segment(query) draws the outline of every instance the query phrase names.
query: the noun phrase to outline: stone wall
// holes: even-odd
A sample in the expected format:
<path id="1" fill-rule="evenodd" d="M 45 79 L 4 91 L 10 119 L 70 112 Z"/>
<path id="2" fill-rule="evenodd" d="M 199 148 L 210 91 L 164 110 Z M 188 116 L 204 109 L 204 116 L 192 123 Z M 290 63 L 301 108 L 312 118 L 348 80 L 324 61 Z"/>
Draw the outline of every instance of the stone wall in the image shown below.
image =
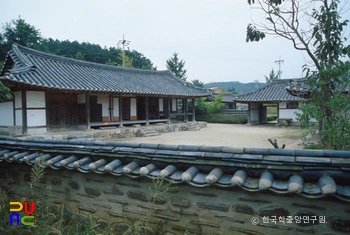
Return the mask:
<path id="1" fill-rule="evenodd" d="M 299 195 L 277 196 L 270 193 L 258 192 L 246 192 L 239 188 L 224 188 L 210 187 L 205 189 L 193 187 L 185 183 L 174 185 L 173 191 L 159 196 L 152 202 L 153 184 L 149 178 L 143 177 L 135 179 L 125 176 L 101 175 L 94 173 L 83 173 L 64 169 L 56 170 L 46 168 L 44 177 L 41 184 L 35 190 L 44 190 L 50 185 L 53 198 L 53 208 L 58 215 L 66 198 L 68 205 L 64 210 L 65 219 L 87 218 L 91 215 L 93 220 L 112 229 L 114 234 L 123 234 L 131 225 L 131 219 L 142 219 L 149 213 L 151 207 L 156 211 L 150 218 L 151 224 L 156 225 L 162 222 L 166 222 L 163 226 L 166 235 L 177 234 L 184 234 L 185 230 L 192 234 L 252 234 L 256 235 L 269 234 L 328 234 L 346 234 L 350 226 L 350 205 L 346 202 L 334 199 L 307 199 Z M 31 167 L 27 165 L 2 162 L 0 166 L 0 188 L 10 193 L 12 200 L 20 200 L 22 196 L 28 195 Z M 305 219 L 299 222 L 295 222 L 295 215 Z M 318 218 L 315 222 L 306 219 Z M 270 221 L 276 217 L 276 222 Z M 324 221 L 318 219 L 325 217 Z M 278 218 L 288 219 L 283 221 Z M 258 219 L 259 223 L 255 225 Z M 266 220 L 267 216 L 270 220 Z"/>

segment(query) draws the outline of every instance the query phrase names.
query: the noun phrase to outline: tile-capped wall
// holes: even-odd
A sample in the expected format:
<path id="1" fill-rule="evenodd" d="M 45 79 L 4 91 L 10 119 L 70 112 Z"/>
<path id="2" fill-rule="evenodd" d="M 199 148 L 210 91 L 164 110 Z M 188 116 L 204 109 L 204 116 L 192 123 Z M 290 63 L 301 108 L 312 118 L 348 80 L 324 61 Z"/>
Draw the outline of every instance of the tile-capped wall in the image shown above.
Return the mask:
<path id="1" fill-rule="evenodd" d="M 58 175 L 56 170 L 45 168 L 44 182 L 52 188 L 54 210 L 61 210 L 68 188 L 69 194 L 68 207 L 63 209 L 63 216 L 67 219 L 87 219 L 89 215 L 93 215 L 94 220 L 102 226 L 110 228 L 117 234 L 121 234 L 131 226 L 129 218 L 138 219 L 144 218 L 152 207 L 155 211 L 151 218 L 151 223 L 156 224 L 162 221 L 167 221 L 164 227 L 168 234 L 183 234 L 186 229 L 192 234 L 341 234 L 346 234 L 350 226 L 350 204 L 333 198 L 317 199 L 304 198 L 299 195 L 281 196 L 263 192 L 247 192 L 237 188 L 219 188 L 215 187 L 197 188 L 184 184 L 177 184 L 173 191 L 167 193 L 154 198 L 152 194 L 152 181 L 144 177 L 135 179 L 125 176 L 101 175 L 92 173 L 84 174 L 78 172 L 61 169 Z M 0 180 L 1 189 L 14 195 L 20 189 L 29 187 L 28 176 L 32 167 L 25 165 L 16 165 L 3 162 L 0 166 L 1 175 Z M 45 190 L 45 186 L 42 182 L 36 190 Z"/>

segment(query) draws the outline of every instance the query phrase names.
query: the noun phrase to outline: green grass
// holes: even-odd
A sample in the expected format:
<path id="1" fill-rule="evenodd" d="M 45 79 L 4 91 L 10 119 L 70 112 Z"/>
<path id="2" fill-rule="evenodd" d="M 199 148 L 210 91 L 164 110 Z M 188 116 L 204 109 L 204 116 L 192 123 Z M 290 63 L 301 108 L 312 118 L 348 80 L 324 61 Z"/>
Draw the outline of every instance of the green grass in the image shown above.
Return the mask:
<path id="1" fill-rule="evenodd" d="M 9 136 L 9 132 L 1 131 L 0 130 L 0 135 L 7 136 Z"/>

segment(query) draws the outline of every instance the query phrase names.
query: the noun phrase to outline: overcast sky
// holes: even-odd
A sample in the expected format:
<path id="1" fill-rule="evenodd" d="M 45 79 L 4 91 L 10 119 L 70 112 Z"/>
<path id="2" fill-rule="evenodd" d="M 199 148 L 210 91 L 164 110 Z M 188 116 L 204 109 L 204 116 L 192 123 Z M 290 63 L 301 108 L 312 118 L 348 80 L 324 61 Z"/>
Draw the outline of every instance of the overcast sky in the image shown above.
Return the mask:
<path id="1" fill-rule="evenodd" d="M 143 54 L 152 61 L 158 70 L 164 70 L 166 61 L 175 51 L 186 63 L 188 81 L 197 79 L 205 83 L 221 81 L 238 81 L 246 83 L 256 81 L 265 82 L 264 75 L 268 75 L 272 69 L 278 72 L 278 65 L 275 61 L 280 59 L 285 61 L 281 66 L 282 72 L 282 78 L 298 78 L 302 76 L 302 66 L 309 59 L 300 52 L 295 50 L 290 41 L 270 36 L 257 43 L 246 43 L 245 38 L 247 25 L 251 22 L 251 10 L 246 0 L 123 0 L 6 0 L 0 0 L 2 10 L 0 16 L 0 23 L 3 24 L 21 16 L 26 22 L 40 30 L 43 37 L 64 40 L 86 42 L 108 47 L 116 47 L 119 40 L 125 35 L 125 39 L 130 41 L 129 50 L 135 50 Z M 348 11 L 344 17 L 350 20 L 350 15 Z"/>

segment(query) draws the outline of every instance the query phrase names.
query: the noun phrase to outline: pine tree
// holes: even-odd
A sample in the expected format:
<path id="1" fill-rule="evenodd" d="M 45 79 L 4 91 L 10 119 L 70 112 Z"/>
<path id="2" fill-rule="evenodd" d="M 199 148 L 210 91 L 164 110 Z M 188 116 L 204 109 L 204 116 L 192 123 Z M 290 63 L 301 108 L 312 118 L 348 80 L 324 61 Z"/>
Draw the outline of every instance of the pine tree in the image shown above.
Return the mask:
<path id="1" fill-rule="evenodd" d="M 181 60 L 181 62 L 178 57 L 178 53 L 175 52 L 171 58 L 166 61 L 166 65 L 167 69 L 168 69 L 177 77 L 181 79 L 186 82 L 187 81 L 187 77 L 186 74 L 187 70 L 185 68 L 184 70 L 185 61 Z"/>

